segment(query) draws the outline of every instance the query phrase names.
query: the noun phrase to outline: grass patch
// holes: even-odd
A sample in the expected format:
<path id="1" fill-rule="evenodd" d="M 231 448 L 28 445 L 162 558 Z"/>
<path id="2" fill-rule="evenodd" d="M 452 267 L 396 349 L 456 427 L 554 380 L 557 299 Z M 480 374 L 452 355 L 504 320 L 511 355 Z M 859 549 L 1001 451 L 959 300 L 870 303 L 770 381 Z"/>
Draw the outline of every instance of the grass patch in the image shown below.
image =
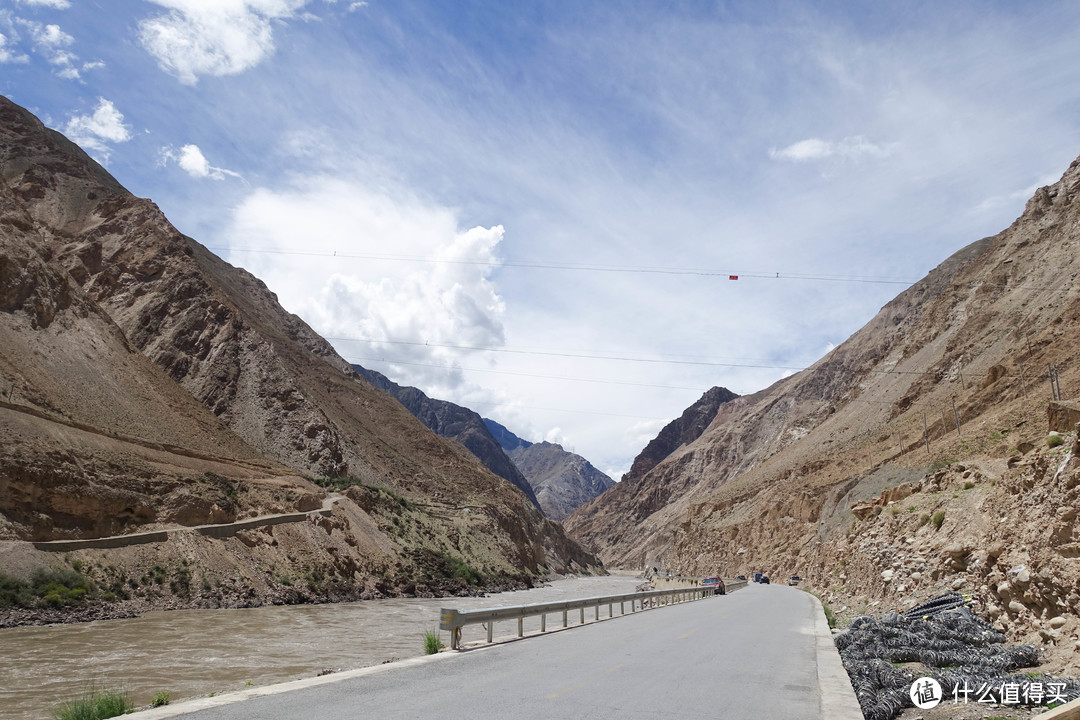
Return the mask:
<path id="1" fill-rule="evenodd" d="M 1047 447 L 1052 448 L 1057 447 L 1063 445 L 1065 441 L 1063 435 L 1049 435 L 1046 440 Z"/>
<path id="2" fill-rule="evenodd" d="M 424 632 L 424 646 L 425 654 L 430 655 L 438 653 L 445 646 L 442 642 L 438 630 L 430 630 Z"/>
<path id="3" fill-rule="evenodd" d="M 939 530 L 943 523 L 945 516 L 945 510 L 939 510 L 933 514 L 933 515 L 930 519 L 930 523 L 934 526 L 935 530 Z"/>
<path id="4" fill-rule="evenodd" d="M 157 692 L 152 699 L 150 705 L 154 708 L 170 704 L 171 699 L 171 695 L 170 691 L 163 690 Z"/>
<path id="5" fill-rule="evenodd" d="M 822 606 L 830 629 L 835 629 L 837 624 L 837 620 L 833 612 L 830 607 L 827 603 L 822 602 Z"/>
<path id="6" fill-rule="evenodd" d="M 965 490 L 969 490 L 975 487 L 975 483 L 972 481 L 966 481 L 963 486 L 964 491 Z"/>
<path id="7" fill-rule="evenodd" d="M 122 715 L 134 711 L 134 705 L 130 698 L 125 692 L 118 690 L 96 690 L 92 689 L 79 698 L 74 699 L 59 706 L 54 713 L 55 720 L 102 720 Z"/>

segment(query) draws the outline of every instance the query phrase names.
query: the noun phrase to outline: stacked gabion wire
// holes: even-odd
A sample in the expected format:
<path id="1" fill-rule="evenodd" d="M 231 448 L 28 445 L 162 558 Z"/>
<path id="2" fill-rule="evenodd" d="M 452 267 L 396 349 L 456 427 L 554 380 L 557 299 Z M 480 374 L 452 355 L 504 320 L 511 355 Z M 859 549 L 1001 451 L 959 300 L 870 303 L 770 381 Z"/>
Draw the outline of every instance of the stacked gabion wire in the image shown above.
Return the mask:
<path id="1" fill-rule="evenodd" d="M 920 677 L 931 677 L 940 683 L 946 699 L 968 698 L 964 691 L 971 690 L 970 702 L 1006 701 L 1017 706 L 1043 704 L 1033 697 L 1002 697 L 1006 685 L 1027 686 L 1034 682 L 1054 683 L 1055 694 L 1070 700 L 1080 696 L 1080 679 L 1035 678 L 1011 673 L 1016 669 L 1038 665 L 1039 649 L 1029 644 L 1005 647 L 1005 636 L 971 613 L 961 595 L 950 593 L 901 614 L 887 613 L 880 621 L 868 616 L 856 618 L 847 632 L 837 636 L 835 642 L 856 693 L 866 720 L 891 720 L 905 707 L 914 707 L 909 692 L 913 682 Z M 928 669 L 919 673 L 892 664 L 920 662 Z"/>

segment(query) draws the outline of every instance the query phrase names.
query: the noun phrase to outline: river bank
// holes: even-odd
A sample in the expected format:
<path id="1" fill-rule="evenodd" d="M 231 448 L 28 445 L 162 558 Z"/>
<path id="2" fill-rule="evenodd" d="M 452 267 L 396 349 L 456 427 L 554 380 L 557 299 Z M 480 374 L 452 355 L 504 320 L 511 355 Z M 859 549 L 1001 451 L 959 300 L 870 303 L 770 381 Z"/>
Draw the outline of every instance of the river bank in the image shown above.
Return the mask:
<path id="1" fill-rule="evenodd" d="M 55 706 L 91 687 L 123 687 L 137 704 L 146 704 L 157 691 L 168 690 L 173 700 L 241 689 L 248 684 L 263 685 L 318 675 L 325 672 L 363 667 L 423 654 L 423 632 L 437 628 L 441 606 L 469 609 L 541 602 L 633 591 L 640 578 L 615 575 L 604 577 L 575 577 L 560 579 L 539 587 L 484 596 L 455 598 L 395 598 L 316 605 L 267 606 L 254 608 L 154 611 L 134 618 L 61 625 L 20 627 L 0 630 L 0 642 L 5 658 L 5 670 L 0 686 L 0 717 L 12 720 L 47 720 Z M 469 626 L 465 640 L 482 640 L 484 629 Z"/>

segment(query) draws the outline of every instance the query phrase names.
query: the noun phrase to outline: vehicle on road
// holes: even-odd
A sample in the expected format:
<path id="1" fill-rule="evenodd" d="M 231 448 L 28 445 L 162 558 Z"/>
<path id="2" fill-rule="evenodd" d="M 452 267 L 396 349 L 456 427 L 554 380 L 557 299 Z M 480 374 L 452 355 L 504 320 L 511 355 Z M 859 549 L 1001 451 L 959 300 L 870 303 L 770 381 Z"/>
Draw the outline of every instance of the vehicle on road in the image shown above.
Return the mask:
<path id="1" fill-rule="evenodd" d="M 716 588 L 716 595 L 722 595 L 726 594 L 726 587 L 722 579 L 718 576 L 711 576 L 703 579 L 701 582 L 701 587 L 709 587 Z"/>
<path id="2" fill-rule="evenodd" d="M 768 576 L 766 575 L 762 575 L 760 580 L 758 581 L 762 584 L 770 584 L 770 580 Z"/>
<path id="3" fill-rule="evenodd" d="M 757 583 L 761 582 L 761 578 L 763 577 L 763 573 L 759 572 L 754 572 L 752 576 L 753 578 L 753 582 Z"/>
<path id="4" fill-rule="evenodd" d="M 791 586 L 797 586 L 801 580 L 801 577 L 797 575 L 791 575 L 787 583 Z"/>
<path id="5" fill-rule="evenodd" d="M 736 579 L 739 581 L 745 582 L 747 579 L 745 575 L 738 575 Z"/>

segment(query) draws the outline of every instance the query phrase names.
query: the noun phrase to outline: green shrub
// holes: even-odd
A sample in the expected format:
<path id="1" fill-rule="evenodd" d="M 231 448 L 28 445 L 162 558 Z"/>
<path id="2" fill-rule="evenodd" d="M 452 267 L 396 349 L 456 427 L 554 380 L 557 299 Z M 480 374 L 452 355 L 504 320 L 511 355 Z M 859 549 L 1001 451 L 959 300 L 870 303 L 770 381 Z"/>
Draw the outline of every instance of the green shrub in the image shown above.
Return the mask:
<path id="1" fill-rule="evenodd" d="M 447 552 L 441 552 L 440 556 L 446 569 L 448 576 L 460 579 L 471 585 L 481 585 L 484 580 L 483 575 L 463 560 Z"/>
<path id="2" fill-rule="evenodd" d="M 21 607 L 28 607 L 32 605 L 34 600 L 32 591 L 28 583 L 2 573 L 0 573 L 0 608 Z"/>
<path id="3" fill-rule="evenodd" d="M 438 630 L 430 630 L 424 632 L 424 644 L 425 654 L 429 655 L 438 653 L 445 646 L 442 642 Z"/>
<path id="4" fill-rule="evenodd" d="M 34 572 L 30 584 L 33 590 L 33 594 L 39 598 L 41 603 L 50 607 L 61 607 L 82 603 L 92 588 L 88 578 L 77 571 L 39 569 Z"/>
<path id="5" fill-rule="evenodd" d="M 945 517 L 945 512 L 942 510 L 938 510 L 940 511 L 935 512 L 931 518 L 930 523 L 934 526 L 935 530 L 939 530 L 942 525 Z"/>
<path id="6" fill-rule="evenodd" d="M 1046 443 L 1048 448 L 1052 448 L 1057 447 L 1065 443 L 1063 435 L 1054 434 L 1047 437 Z"/>
<path id="7" fill-rule="evenodd" d="M 150 705 L 155 708 L 169 704 L 171 699 L 171 692 L 163 690 L 157 692 L 152 699 Z"/>
<path id="8" fill-rule="evenodd" d="M 118 690 L 106 690 L 100 691 L 92 689 L 81 697 L 65 703 L 58 707 L 54 713 L 56 720 L 103 720 L 125 714 L 133 711 L 134 705 L 126 693 Z"/>
<path id="9" fill-rule="evenodd" d="M 971 489 L 975 487 L 975 483 L 972 481 L 966 481 L 963 486 L 963 490 L 967 490 Z"/>

